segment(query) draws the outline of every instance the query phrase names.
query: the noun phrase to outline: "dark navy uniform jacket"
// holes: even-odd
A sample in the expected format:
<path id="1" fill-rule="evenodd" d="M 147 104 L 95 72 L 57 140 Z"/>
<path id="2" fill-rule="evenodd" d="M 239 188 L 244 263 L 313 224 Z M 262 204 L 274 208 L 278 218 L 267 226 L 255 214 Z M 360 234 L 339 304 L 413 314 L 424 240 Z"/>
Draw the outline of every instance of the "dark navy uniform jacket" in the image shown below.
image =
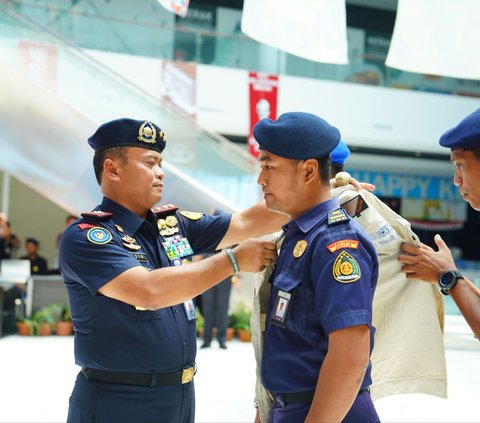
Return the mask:
<path id="1" fill-rule="evenodd" d="M 338 199 L 334 198 L 315 206 L 300 217 L 284 226 L 285 236 L 274 272 L 270 280 L 273 285 L 267 317 L 267 323 L 262 361 L 262 381 L 266 389 L 275 393 L 299 392 L 315 389 L 320 369 L 328 349 L 328 336 L 331 332 L 344 328 L 359 325 L 369 325 L 372 351 L 375 330 L 372 326 L 372 301 L 378 277 L 378 259 L 374 246 L 364 231 L 340 208 Z M 370 364 L 361 387 L 371 385 Z"/>
<path id="2" fill-rule="evenodd" d="M 195 319 L 189 321 L 183 304 L 168 307 L 152 311 L 140 310 L 129 304 L 99 294 L 98 290 L 111 280 L 132 267 L 141 266 L 151 269 L 171 266 L 162 244 L 165 238 L 160 235 L 155 214 L 149 210 L 146 221 L 108 198 L 104 198 L 102 204 L 95 209 L 113 214 L 106 217 L 85 217 L 69 227 L 60 238 L 59 265 L 69 294 L 72 318 L 75 329 L 75 363 L 82 367 L 124 372 L 174 371 L 190 365 L 195 359 L 196 352 Z M 230 225 L 231 214 L 215 216 L 204 215 L 196 220 L 186 218 L 177 211 L 172 211 L 178 222 L 179 234 L 186 237 L 195 253 L 213 253 Z M 135 238 L 133 242 L 124 242 L 125 237 Z"/>

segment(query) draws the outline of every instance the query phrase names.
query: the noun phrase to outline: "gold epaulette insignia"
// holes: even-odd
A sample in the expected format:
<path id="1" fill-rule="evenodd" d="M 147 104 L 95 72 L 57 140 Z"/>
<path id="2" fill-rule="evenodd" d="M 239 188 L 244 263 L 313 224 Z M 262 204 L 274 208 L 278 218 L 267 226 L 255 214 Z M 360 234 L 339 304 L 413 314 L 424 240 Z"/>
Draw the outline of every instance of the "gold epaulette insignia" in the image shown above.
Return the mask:
<path id="1" fill-rule="evenodd" d="M 199 220 L 203 215 L 203 213 L 197 212 L 183 211 L 178 212 L 183 216 L 191 220 Z"/>

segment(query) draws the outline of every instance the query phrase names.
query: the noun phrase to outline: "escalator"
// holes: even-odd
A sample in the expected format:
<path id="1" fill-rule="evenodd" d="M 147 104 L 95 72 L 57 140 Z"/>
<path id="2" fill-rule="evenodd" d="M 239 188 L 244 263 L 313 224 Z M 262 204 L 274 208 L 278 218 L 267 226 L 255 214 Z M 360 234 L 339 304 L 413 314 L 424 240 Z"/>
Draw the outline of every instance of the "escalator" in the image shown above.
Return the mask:
<path id="1" fill-rule="evenodd" d="M 136 86 L 111 69 L 98 62 L 76 46 L 26 16 L 20 14 L 9 1 L 0 0 L 0 168 L 12 175 L 56 204 L 72 213 L 88 210 L 98 203 L 101 194 L 95 180 L 92 165 L 93 152 L 85 141 L 102 122 L 121 117 L 153 120 L 167 133 L 167 147 L 163 154 L 166 186 L 162 203 L 173 203 L 183 208 L 206 212 L 216 209 L 234 211 L 251 205 L 261 197 L 256 182 L 257 163 L 247 153 L 227 140 L 196 125 L 193 118 L 171 104 L 157 97 L 145 87 Z"/>

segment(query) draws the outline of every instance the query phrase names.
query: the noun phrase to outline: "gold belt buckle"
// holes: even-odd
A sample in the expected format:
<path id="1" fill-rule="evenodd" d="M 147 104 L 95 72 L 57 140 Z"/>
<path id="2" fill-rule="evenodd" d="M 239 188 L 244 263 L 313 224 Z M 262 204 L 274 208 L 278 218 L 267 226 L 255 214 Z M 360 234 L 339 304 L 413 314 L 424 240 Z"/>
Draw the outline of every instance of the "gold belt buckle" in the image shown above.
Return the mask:
<path id="1" fill-rule="evenodd" d="M 184 384 L 188 383 L 192 381 L 195 373 L 195 369 L 194 367 L 190 367 L 182 370 L 182 384 Z"/>

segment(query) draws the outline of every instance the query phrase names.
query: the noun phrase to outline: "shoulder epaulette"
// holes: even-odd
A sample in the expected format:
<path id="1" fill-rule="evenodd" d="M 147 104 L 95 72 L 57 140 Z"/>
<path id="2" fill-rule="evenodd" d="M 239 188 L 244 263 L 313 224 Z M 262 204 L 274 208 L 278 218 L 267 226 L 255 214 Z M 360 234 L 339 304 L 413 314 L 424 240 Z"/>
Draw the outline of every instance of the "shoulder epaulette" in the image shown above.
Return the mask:
<path id="1" fill-rule="evenodd" d="M 94 211 L 81 213 L 81 217 L 91 220 L 101 221 L 105 221 L 111 218 L 112 214 L 111 212 L 104 212 L 100 210 L 99 210 Z"/>
<path id="2" fill-rule="evenodd" d="M 156 207 L 152 209 L 152 212 L 158 217 L 164 215 L 171 214 L 177 210 L 179 208 L 172 204 L 167 204 L 165 205 Z"/>
<path id="3" fill-rule="evenodd" d="M 328 214 L 328 224 L 330 225 L 334 225 L 343 222 L 349 221 L 349 218 L 344 210 L 339 208 L 333 211 Z"/>

